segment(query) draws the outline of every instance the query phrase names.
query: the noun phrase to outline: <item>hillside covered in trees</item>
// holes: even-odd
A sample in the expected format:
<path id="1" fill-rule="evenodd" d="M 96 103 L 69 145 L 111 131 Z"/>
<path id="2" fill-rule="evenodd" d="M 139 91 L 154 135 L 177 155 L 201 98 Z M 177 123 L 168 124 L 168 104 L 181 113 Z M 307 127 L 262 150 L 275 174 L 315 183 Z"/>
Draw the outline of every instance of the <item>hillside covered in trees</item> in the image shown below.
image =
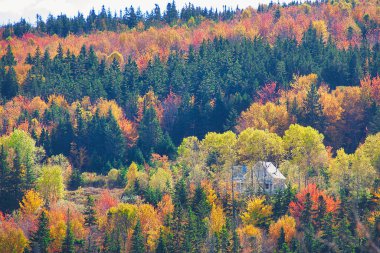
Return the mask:
<path id="1" fill-rule="evenodd" d="M 97 13 L 94 9 L 87 15 L 37 17 L 35 26 L 23 20 L 0 27 L 0 199 L 0 252 L 225 252 L 378 252 L 380 247 L 380 7 L 377 0 L 333 1 L 261 5 L 257 8 L 213 10 L 189 5 L 178 8 L 173 0 L 163 11 L 157 4 L 154 10 L 144 13 L 134 5 L 114 14 L 104 7 Z M 241 191 L 234 179 L 234 165 L 245 165 L 249 168 L 261 161 L 271 162 L 286 178 L 286 187 L 271 193 L 249 185 Z"/>

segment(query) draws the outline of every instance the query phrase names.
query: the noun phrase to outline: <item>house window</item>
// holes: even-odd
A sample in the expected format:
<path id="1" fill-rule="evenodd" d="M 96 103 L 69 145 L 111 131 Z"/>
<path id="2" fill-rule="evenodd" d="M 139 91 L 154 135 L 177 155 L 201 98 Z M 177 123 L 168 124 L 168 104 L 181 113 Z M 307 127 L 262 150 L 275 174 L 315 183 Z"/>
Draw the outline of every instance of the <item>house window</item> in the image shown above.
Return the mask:
<path id="1" fill-rule="evenodd" d="M 266 183 L 265 184 L 265 189 L 268 190 L 269 190 L 270 186 L 270 184 Z"/>

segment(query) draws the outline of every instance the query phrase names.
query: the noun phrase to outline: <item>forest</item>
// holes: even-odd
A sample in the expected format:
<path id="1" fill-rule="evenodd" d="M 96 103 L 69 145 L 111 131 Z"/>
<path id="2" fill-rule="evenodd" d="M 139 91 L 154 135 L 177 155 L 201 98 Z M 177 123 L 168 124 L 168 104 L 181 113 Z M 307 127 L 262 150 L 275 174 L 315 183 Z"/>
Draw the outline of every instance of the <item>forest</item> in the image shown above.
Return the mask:
<path id="1" fill-rule="evenodd" d="M 257 9 L 250 7 L 243 9 L 225 7 L 221 10 L 197 7 L 190 3 L 180 8 L 172 1 L 162 12 L 157 4 L 151 12 L 142 13 L 136 5 L 114 13 L 104 7 L 99 11 L 91 10 L 88 15 L 36 17 L 35 25 L 23 19 L 0 27 L 0 163 L 0 253 L 21 252 L 63 253 L 84 252 L 158 252 L 210 252 L 214 253 L 261 252 L 380 252 L 380 6 L 377 0 L 323 1 L 259 4 Z M 282 187 L 269 191 L 267 180 L 261 185 L 252 179 L 256 166 L 264 162 L 271 163 L 284 179 Z M 246 170 L 243 181 L 238 181 L 236 168 L 242 165 Z"/>

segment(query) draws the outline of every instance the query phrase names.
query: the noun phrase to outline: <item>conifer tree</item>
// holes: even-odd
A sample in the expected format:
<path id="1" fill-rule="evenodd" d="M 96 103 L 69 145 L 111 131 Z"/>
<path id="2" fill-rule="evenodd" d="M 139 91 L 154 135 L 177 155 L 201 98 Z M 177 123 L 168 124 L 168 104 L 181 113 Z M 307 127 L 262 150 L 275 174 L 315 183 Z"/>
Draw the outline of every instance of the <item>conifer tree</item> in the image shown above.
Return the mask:
<path id="1" fill-rule="evenodd" d="M 67 216 L 66 229 L 66 233 L 62 246 L 62 253 L 75 253 L 75 246 L 74 248 L 75 239 L 70 219 L 70 212 L 68 208 Z"/>
<path id="2" fill-rule="evenodd" d="M 325 252 L 328 253 L 333 252 L 330 245 L 332 244 L 334 236 L 333 226 L 332 215 L 331 213 L 327 213 L 323 219 L 322 224 L 321 230 L 322 232 L 321 238 L 323 241 L 322 240 L 322 245 L 320 246 L 321 252 Z"/>
<path id="3" fill-rule="evenodd" d="M 304 204 L 304 211 L 303 209 L 301 215 L 300 219 L 303 225 L 306 227 L 311 223 L 311 217 L 312 207 L 312 203 L 310 193 L 308 193 L 307 192 L 306 197 Z"/>
<path id="4" fill-rule="evenodd" d="M 88 252 L 94 252 L 94 246 L 96 245 L 92 245 L 92 236 L 94 232 L 94 228 L 96 228 L 97 222 L 95 207 L 94 199 L 92 196 L 88 196 L 87 199 L 87 201 L 84 213 L 85 219 L 84 225 L 89 228 L 88 243 Z"/>
<path id="5" fill-rule="evenodd" d="M 9 206 L 12 196 L 10 195 L 11 187 L 10 174 L 11 172 L 7 161 L 7 157 L 8 155 L 3 145 L 1 145 L 0 158 L 0 210 L 3 212 L 7 211 L 10 205 Z"/>
<path id="6" fill-rule="evenodd" d="M 315 217 L 316 228 L 319 229 L 322 227 L 323 219 L 325 218 L 326 214 L 326 202 L 321 194 L 318 198 L 318 207 L 316 211 L 316 219 Z"/>
<path id="7" fill-rule="evenodd" d="M 314 84 L 312 84 L 310 89 L 304 102 L 304 111 L 302 123 L 306 126 L 311 126 L 316 129 L 320 131 L 323 131 L 325 122 L 323 114 L 322 107 L 319 101 L 320 97 L 318 93 L 317 86 Z"/>
<path id="8" fill-rule="evenodd" d="M 143 253 L 145 252 L 144 237 L 142 233 L 141 224 L 140 220 L 138 220 L 136 225 L 132 236 L 132 240 L 131 253 Z"/>
<path id="9" fill-rule="evenodd" d="M 138 128 L 139 136 L 138 144 L 143 153 L 145 158 L 148 159 L 150 158 L 150 154 L 155 151 L 161 142 L 163 137 L 163 133 L 158 120 L 155 109 L 151 106 L 145 110 L 143 117 Z"/>
<path id="10" fill-rule="evenodd" d="M 370 122 L 369 121 L 368 132 L 371 134 L 375 134 L 379 132 L 380 132 L 380 106 L 379 104 L 376 108 L 375 112 Z"/>
<path id="11" fill-rule="evenodd" d="M 32 250 L 33 252 L 48 253 L 48 248 L 52 240 L 50 234 L 49 225 L 49 221 L 47 216 L 46 211 L 42 211 L 39 217 L 38 223 L 38 227 L 36 232 L 32 234 L 31 239 L 31 244 Z"/>
<path id="12" fill-rule="evenodd" d="M 157 248 L 156 249 L 156 253 L 169 253 L 168 248 L 167 242 L 165 237 L 161 229 L 160 231 L 160 236 L 158 240 Z"/>
<path id="13" fill-rule="evenodd" d="M 1 92 L 3 96 L 7 99 L 11 99 L 18 94 L 19 88 L 15 70 L 14 70 L 13 66 L 11 66 L 6 74 L 4 79 L 2 83 L 2 88 Z"/>
<path id="14" fill-rule="evenodd" d="M 7 66 L 12 66 L 16 65 L 16 61 L 12 51 L 12 49 L 10 45 L 11 44 L 8 44 L 5 55 L 1 58 L 3 64 Z"/>

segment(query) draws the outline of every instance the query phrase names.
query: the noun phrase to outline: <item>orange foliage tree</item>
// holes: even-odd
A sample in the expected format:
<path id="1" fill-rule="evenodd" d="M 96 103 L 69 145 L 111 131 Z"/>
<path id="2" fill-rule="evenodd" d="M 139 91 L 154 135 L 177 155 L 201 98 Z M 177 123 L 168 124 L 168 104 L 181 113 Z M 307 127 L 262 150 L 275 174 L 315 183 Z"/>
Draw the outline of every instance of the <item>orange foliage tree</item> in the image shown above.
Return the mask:
<path id="1" fill-rule="evenodd" d="M 326 212 L 329 213 L 334 213 L 337 209 L 339 207 L 340 201 L 335 199 L 327 194 L 326 192 L 318 189 L 316 185 L 317 184 L 308 184 L 303 190 L 296 194 L 296 200 L 291 202 L 289 205 L 289 209 L 292 216 L 296 218 L 299 221 L 300 218 L 302 213 L 305 208 L 306 195 L 310 193 L 310 199 L 312 203 L 312 205 L 311 209 L 313 210 L 317 210 L 318 208 L 318 199 L 321 195 L 322 196 L 326 203 Z"/>

